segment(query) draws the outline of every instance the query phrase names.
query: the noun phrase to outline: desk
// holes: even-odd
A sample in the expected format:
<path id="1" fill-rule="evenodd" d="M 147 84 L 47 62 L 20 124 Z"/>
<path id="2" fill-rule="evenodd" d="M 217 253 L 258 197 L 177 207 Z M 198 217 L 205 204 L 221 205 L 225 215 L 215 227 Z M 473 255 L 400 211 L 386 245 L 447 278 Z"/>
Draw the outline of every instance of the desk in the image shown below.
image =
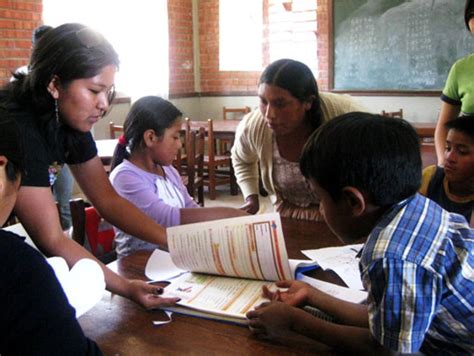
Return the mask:
<path id="1" fill-rule="evenodd" d="M 415 129 L 418 135 L 422 140 L 425 138 L 434 138 L 435 129 L 437 123 L 435 122 L 426 123 L 428 122 L 412 122 L 411 124 Z"/>
<path id="2" fill-rule="evenodd" d="M 102 160 L 103 164 L 106 165 L 110 164 L 110 162 L 113 156 L 116 145 L 117 145 L 118 139 L 101 139 L 95 141 L 98 153 L 98 157 Z"/>
<path id="3" fill-rule="evenodd" d="M 308 350 L 297 350 L 281 345 L 276 345 L 264 340 L 259 340 L 252 336 L 247 328 L 198 318 L 173 314 L 173 322 L 162 326 L 156 327 L 152 325 L 152 320 L 165 320 L 163 312 L 159 311 L 147 312 L 134 303 L 119 296 L 112 296 L 107 291 L 101 301 L 91 310 L 78 319 L 86 335 L 96 341 L 106 355 L 148 355 L 161 353 L 168 354 L 233 354 L 238 355 L 256 354 L 263 355 L 310 354 Z M 293 258 L 302 258 L 301 249 L 324 247 L 338 245 L 342 243 L 331 233 L 324 223 L 300 221 L 289 219 L 282 219 L 283 227 L 289 256 Z M 141 251 L 108 265 L 124 277 L 146 279 L 143 273 L 150 252 Z M 325 352 L 320 354 L 329 355 L 334 353 Z"/>

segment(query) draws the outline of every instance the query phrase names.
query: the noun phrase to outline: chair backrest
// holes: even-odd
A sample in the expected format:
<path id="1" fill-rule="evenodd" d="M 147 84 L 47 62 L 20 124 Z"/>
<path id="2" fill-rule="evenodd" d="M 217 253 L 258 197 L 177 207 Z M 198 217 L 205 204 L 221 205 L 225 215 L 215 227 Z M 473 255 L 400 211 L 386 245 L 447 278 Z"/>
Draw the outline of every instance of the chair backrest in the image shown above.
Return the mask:
<path id="1" fill-rule="evenodd" d="M 91 253 L 104 263 L 110 262 L 116 258 L 113 244 L 115 235 L 113 228 L 109 223 L 102 219 L 94 207 L 87 205 L 81 198 L 70 200 L 71 217 L 73 229 L 72 237 L 78 244 L 85 246 L 87 240 Z"/>
<path id="2" fill-rule="evenodd" d="M 239 108 L 231 108 L 223 106 L 223 118 L 224 120 L 229 119 L 241 119 L 243 116 L 251 111 L 250 107 L 247 106 Z"/>
<path id="3" fill-rule="evenodd" d="M 187 189 L 190 195 L 194 198 L 196 198 L 195 194 L 197 190 L 197 202 L 202 206 L 204 206 L 203 188 L 204 184 L 204 167 L 205 141 L 206 133 L 204 127 L 200 127 L 197 131 L 191 129 L 189 118 L 186 122 L 186 163 Z"/>
<path id="4" fill-rule="evenodd" d="M 399 109 L 399 111 L 387 112 L 389 111 L 382 110 L 381 115 L 384 116 L 395 118 L 398 118 L 403 119 L 403 109 Z"/>
<path id="5" fill-rule="evenodd" d="M 117 135 L 121 135 L 122 134 L 124 130 L 123 125 L 117 125 L 110 121 L 109 123 L 110 139 L 113 139 L 117 138 Z"/>
<path id="6" fill-rule="evenodd" d="M 186 138 L 187 134 L 186 123 L 185 125 L 185 129 L 180 130 L 180 138 L 182 145 L 182 146 L 178 151 L 176 156 L 173 162 L 173 166 L 177 169 L 181 176 L 183 176 L 187 174 L 186 169 L 186 150 L 187 152 L 186 143 Z M 185 118 L 185 121 L 190 120 L 187 118 Z"/>

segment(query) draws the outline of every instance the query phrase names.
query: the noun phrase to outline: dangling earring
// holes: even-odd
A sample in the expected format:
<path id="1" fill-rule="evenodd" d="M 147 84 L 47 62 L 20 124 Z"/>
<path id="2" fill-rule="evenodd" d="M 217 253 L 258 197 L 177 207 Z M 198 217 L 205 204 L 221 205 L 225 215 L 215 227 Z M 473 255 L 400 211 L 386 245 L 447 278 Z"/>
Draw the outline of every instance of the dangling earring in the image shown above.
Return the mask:
<path id="1" fill-rule="evenodd" d="M 54 102 L 55 104 L 55 112 L 56 122 L 59 126 L 59 116 L 58 101 L 56 98 Z"/>

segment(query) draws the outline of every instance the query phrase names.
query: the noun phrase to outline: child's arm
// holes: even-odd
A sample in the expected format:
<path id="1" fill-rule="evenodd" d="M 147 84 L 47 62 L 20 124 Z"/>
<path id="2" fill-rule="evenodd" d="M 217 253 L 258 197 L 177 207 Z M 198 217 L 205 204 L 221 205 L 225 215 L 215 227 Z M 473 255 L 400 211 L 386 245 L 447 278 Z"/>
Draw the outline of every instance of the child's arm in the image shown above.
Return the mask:
<path id="1" fill-rule="evenodd" d="M 339 351 L 348 352 L 355 354 L 384 354 L 389 352 L 376 342 L 372 337 L 368 328 L 336 324 L 315 317 L 301 309 L 279 302 L 272 302 L 263 304 L 247 314 L 249 321 L 249 328 L 257 336 L 274 340 L 287 344 L 298 344 L 298 339 L 297 335 L 308 338 L 317 343 L 321 343 Z"/>
<path id="2" fill-rule="evenodd" d="M 315 307 L 335 318 L 338 323 L 368 328 L 368 313 L 366 305 L 352 303 L 341 300 L 312 287 L 303 282 L 297 281 L 282 281 L 275 284 L 281 288 L 289 288 L 283 292 L 279 290 L 272 292 L 264 287 L 264 296 L 272 300 L 281 301 L 289 305 L 300 307 L 307 305 Z"/>

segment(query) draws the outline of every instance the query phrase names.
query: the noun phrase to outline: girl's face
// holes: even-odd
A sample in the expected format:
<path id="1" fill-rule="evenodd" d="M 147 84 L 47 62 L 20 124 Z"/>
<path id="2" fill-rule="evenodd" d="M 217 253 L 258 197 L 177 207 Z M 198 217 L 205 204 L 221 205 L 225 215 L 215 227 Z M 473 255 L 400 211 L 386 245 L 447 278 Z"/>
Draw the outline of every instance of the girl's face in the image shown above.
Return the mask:
<path id="1" fill-rule="evenodd" d="M 165 166 L 168 166 L 172 164 L 179 150 L 183 146 L 180 137 L 181 125 L 182 127 L 181 117 L 178 117 L 170 127 L 165 130 L 163 136 L 160 137 L 156 136 L 151 147 L 151 152 L 153 161 L 157 164 Z"/>
<path id="2" fill-rule="evenodd" d="M 8 161 L 5 156 L 0 156 L 0 226 L 5 223 L 14 207 L 16 200 L 17 193 L 20 186 L 21 177 L 18 177 L 16 181 L 13 182 L 7 179 L 6 170 L 6 164 Z"/>
<path id="3" fill-rule="evenodd" d="M 468 22 L 469 27 L 471 34 L 473 34 L 474 36 L 474 17 L 471 17 Z"/>
<path id="4" fill-rule="evenodd" d="M 89 132 L 94 124 L 100 120 L 107 111 L 110 104 L 109 99 L 114 89 L 114 83 L 116 68 L 114 65 L 108 65 L 101 70 L 99 74 L 94 77 L 74 80 L 65 86 L 61 84 L 60 78 L 53 79 L 49 84 L 48 89 L 53 98 L 57 100 L 60 117 L 63 122 L 72 128 L 82 132 Z"/>
<path id="5" fill-rule="evenodd" d="M 293 96 L 290 92 L 275 85 L 261 84 L 258 89 L 258 95 L 260 99 L 260 111 L 265 118 L 268 126 L 273 130 L 276 136 L 283 136 L 294 132 L 301 128 L 304 122 L 306 116 L 306 112 L 311 108 L 311 102 L 303 102 L 303 103 Z"/>

